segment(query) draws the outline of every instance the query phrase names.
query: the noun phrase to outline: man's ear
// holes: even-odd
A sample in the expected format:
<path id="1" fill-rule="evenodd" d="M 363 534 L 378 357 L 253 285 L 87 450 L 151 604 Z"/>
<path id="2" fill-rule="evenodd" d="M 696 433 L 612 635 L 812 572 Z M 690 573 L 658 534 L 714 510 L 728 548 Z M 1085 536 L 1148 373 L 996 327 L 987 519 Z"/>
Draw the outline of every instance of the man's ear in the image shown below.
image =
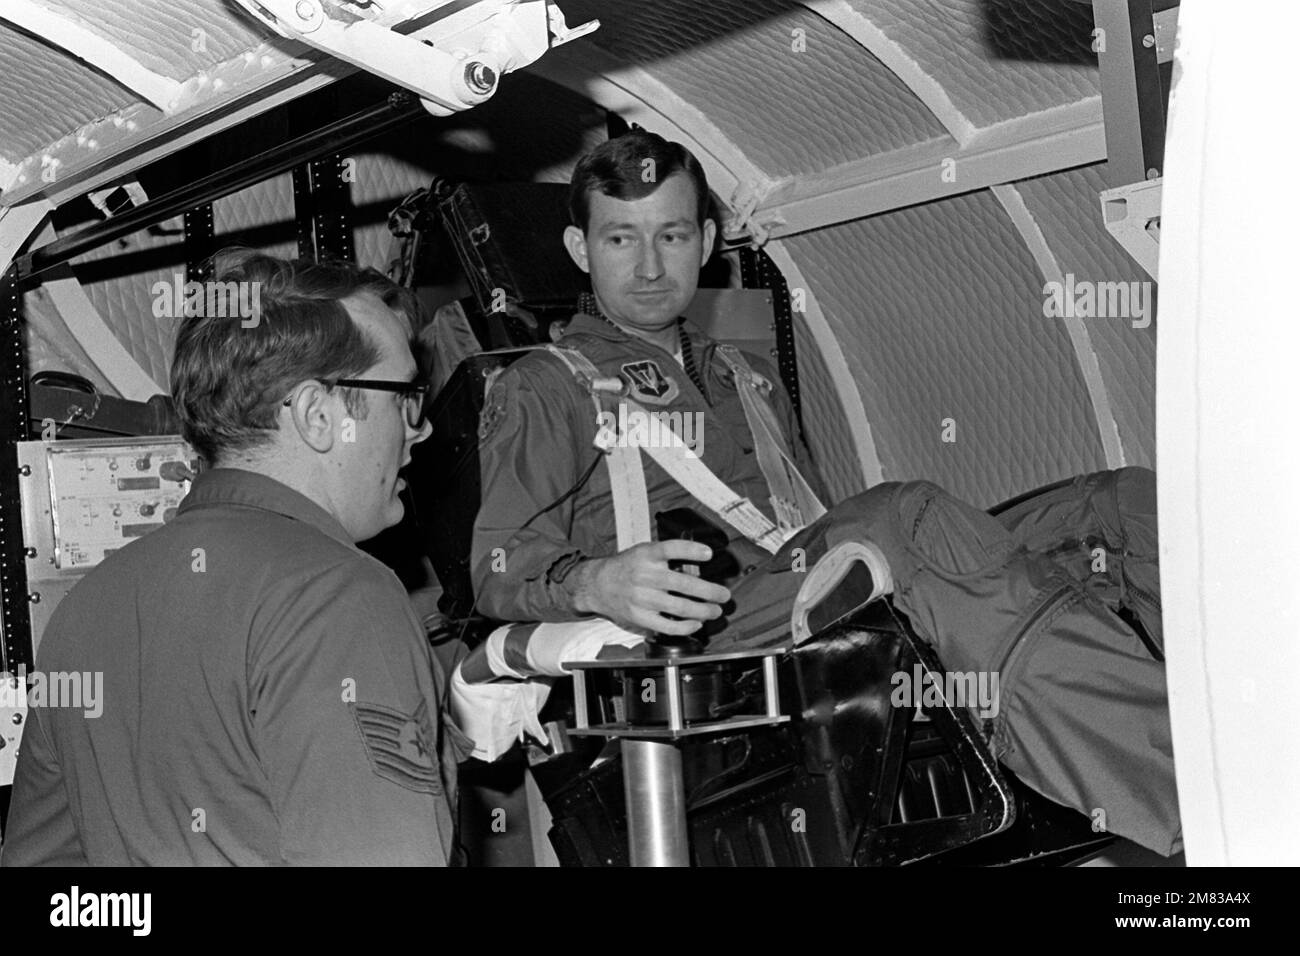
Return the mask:
<path id="1" fill-rule="evenodd" d="M 708 261 L 713 251 L 717 233 L 717 227 L 716 222 L 710 218 L 705 220 L 703 228 L 703 241 L 702 256 L 700 264 L 702 268 Z"/>
<path id="2" fill-rule="evenodd" d="M 571 225 L 565 228 L 563 239 L 566 250 L 576 265 L 585 273 L 590 273 L 587 244 L 584 231 L 576 226 Z"/>
<path id="3" fill-rule="evenodd" d="M 331 406 L 330 393 L 319 383 L 311 382 L 296 392 L 287 408 L 282 408 L 282 428 L 285 414 L 303 442 L 318 453 L 330 452 L 334 443 L 334 410 Z"/>

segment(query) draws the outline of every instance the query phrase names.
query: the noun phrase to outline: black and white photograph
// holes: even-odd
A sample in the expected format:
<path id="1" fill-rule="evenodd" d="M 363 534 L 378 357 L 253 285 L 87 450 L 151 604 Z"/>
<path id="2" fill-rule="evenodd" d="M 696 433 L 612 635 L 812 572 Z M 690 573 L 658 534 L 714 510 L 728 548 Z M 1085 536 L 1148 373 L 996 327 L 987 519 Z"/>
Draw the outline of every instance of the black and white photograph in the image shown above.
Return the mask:
<path id="1" fill-rule="evenodd" d="M 10 929 L 183 939 L 207 932 L 179 900 L 239 891 L 270 912 L 316 887 L 347 886 L 412 925 L 494 896 L 539 918 L 615 890 L 596 870 L 617 870 L 626 928 L 738 899 L 728 918 L 762 924 L 757 898 L 815 907 L 862 892 L 898 918 L 933 920 L 935 897 L 982 906 L 1018 892 L 1026 920 L 1118 938 L 1171 929 L 1239 940 L 1271 899 L 1260 873 L 1300 863 L 1300 307 L 1291 282 L 1300 257 L 1294 64 L 1300 5 L 1276 0 L 0 0 L 0 912 Z M 739 870 L 875 869 L 802 884 Z M 218 868 L 351 869 L 271 881 Z M 664 885 L 638 868 L 726 869 Z"/>

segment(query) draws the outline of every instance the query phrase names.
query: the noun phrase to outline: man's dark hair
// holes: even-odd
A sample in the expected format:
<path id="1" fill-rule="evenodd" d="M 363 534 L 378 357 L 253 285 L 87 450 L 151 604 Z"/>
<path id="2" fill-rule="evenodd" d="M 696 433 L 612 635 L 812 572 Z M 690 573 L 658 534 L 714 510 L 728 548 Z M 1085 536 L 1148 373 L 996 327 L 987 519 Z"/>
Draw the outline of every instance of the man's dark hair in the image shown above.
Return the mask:
<path id="1" fill-rule="evenodd" d="M 709 216 L 710 192 L 702 166 L 693 154 L 682 145 L 642 129 L 635 129 L 616 138 L 608 140 L 582 158 L 575 168 L 571 181 L 568 200 L 571 223 L 585 232 L 589 226 L 590 196 L 594 191 L 625 201 L 640 199 L 652 193 L 672 175 L 683 171 L 691 178 L 696 192 L 697 222 L 701 227 Z"/>
<path id="2" fill-rule="evenodd" d="M 381 360 L 381 347 L 355 324 L 341 300 L 363 293 L 372 293 L 406 320 L 408 339 L 418 321 L 419 306 L 414 294 L 376 271 L 341 262 L 315 263 L 308 260 L 282 260 L 249 249 L 231 248 L 215 254 L 211 287 L 226 290 L 245 290 L 242 299 L 258 303 L 256 315 L 246 318 L 225 308 L 200 310 L 205 314 L 183 318 L 177 335 L 170 373 L 170 386 L 184 437 L 213 466 L 224 456 L 268 443 L 277 427 L 280 406 L 295 386 L 305 380 L 357 377 Z M 341 389 L 349 415 L 362 420 L 366 412 L 365 398 L 355 389 Z"/>

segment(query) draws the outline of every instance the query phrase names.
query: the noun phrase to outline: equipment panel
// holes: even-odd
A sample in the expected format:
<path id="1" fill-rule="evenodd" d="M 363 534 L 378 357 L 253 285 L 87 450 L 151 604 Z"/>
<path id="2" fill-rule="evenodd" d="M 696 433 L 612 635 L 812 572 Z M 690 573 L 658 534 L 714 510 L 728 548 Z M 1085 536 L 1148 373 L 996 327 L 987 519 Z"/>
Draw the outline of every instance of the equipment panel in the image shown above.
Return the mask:
<path id="1" fill-rule="evenodd" d="M 169 521 L 188 491 L 197 468 L 197 454 L 178 436 L 18 443 L 18 454 L 34 654 L 54 606 L 83 575 L 115 551 Z"/>

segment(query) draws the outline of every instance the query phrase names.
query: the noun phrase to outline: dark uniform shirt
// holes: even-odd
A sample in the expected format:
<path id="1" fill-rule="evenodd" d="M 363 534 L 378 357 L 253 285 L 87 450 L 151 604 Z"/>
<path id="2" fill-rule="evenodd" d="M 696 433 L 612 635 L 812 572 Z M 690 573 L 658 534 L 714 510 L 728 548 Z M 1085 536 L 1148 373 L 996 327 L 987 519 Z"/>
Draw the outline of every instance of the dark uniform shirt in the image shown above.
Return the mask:
<path id="1" fill-rule="evenodd" d="M 355 547 L 340 524 L 316 504 L 274 479 L 241 470 L 219 468 L 200 475 L 171 522 L 110 557 L 77 585 L 55 611 L 39 651 L 38 670 L 103 672 L 102 716 L 86 717 L 80 708 L 31 708 L 21 746 L 3 855 L 3 864 L 446 864 L 453 851 L 454 729 L 441 720 L 442 678 L 404 589 L 390 570 Z"/>
<path id="2" fill-rule="evenodd" d="M 592 399 L 557 356 L 539 350 L 515 362 L 493 383 L 480 423 L 482 500 L 475 527 L 472 562 L 477 608 L 488 617 L 510 621 L 560 621 L 576 619 L 569 591 L 555 580 L 577 555 L 602 558 L 618 552 L 608 471 L 602 461 L 573 497 L 560 501 L 601 454 L 592 443 L 598 429 Z M 690 347 L 704 389 L 698 388 L 672 355 L 652 343 L 626 333 L 602 318 L 579 313 L 569 325 L 560 345 L 581 351 L 605 376 L 620 376 L 633 387 L 632 397 L 650 412 L 703 416 L 701 458 L 717 477 L 772 518 L 768 487 L 761 473 L 737 388 L 725 363 L 715 356 L 717 343 L 687 325 Z M 642 455 L 651 517 L 660 511 L 690 507 L 726 532 L 737 577 L 763 563 L 770 555 L 714 516 L 648 457 Z M 792 405 L 769 364 L 747 353 L 749 366 L 773 384 L 770 400 L 787 438 L 799 435 Z M 797 466 L 819 494 L 823 493 L 804 444 L 793 438 Z"/>

